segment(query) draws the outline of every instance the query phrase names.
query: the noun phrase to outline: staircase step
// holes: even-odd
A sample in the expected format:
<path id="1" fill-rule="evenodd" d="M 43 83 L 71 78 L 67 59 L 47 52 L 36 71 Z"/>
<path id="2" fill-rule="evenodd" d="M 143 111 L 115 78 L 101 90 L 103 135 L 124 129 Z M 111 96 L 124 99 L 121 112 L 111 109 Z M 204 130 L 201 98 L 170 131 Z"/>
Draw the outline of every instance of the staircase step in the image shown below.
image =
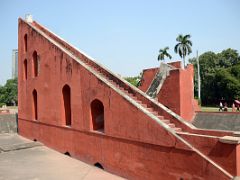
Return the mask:
<path id="1" fill-rule="evenodd" d="M 136 96 L 129 96 L 136 101 L 138 100 Z"/>
<path id="2" fill-rule="evenodd" d="M 124 90 L 124 88 L 118 85 L 117 86 L 120 90 Z"/>
<path id="3" fill-rule="evenodd" d="M 154 109 L 150 107 L 147 107 L 147 110 L 151 112 L 154 112 Z"/>
<path id="4" fill-rule="evenodd" d="M 155 111 L 151 108 L 147 108 L 147 110 L 156 116 L 158 116 L 158 112 Z"/>
<path id="5" fill-rule="evenodd" d="M 167 124 L 170 124 L 170 120 L 162 119 L 164 120 L 160 120 L 163 122 Z"/>
<path id="6" fill-rule="evenodd" d="M 133 97 L 137 97 L 133 95 L 134 94 L 129 93 L 129 96 L 133 98 Z"/>
<path id="7" fill-rule="evenodd" d="M 154 111 L 151 113 L 154 114 L 156 116 L 158 116 L 158 112 Z"/>
<path id="8" fill-rule="evenodd" d="M 147 108 L 147 105 L 142 103 L 142 101 L 141 100 L 139 104 L 141 104 L 141 106 L 144 106 L 142 107 Z"/>
<path id="9" fill-rule="evenodd" d="M 137 103 L 142 104 L 142 101 L 138 100 L 136 100 Z"/>
<path id="10" fill-rule="evenodd" d="M 164 119 L 164 116 L 158 115 L 157 117 L 162 120 Z M 169 121 L 169 120 L 168 119 L 168 121 Z"/>
<path id="11" fill-rule="evenodd" d="M 178 128 L 177 127 L 173 128 L 176 132 L 182 132 L 182 128 Z"/>
<path id="12" fill-rule="evenodd" d="M 175 124 L 171 123 L 167 125 L 170 126 L 168 127 L 175 128 Z"/>

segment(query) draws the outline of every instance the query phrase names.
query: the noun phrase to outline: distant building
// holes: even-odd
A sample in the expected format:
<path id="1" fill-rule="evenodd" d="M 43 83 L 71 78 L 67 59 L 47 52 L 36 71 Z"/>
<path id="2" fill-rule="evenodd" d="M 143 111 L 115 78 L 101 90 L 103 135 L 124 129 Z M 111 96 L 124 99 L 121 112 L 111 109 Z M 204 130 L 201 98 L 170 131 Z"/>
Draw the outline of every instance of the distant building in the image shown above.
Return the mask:
<path id="1" fill-rule="evenodd" d="M 19 77 L 18 76 L 18 49 L 13 49 L 12 52 L 12 79 Z"/>

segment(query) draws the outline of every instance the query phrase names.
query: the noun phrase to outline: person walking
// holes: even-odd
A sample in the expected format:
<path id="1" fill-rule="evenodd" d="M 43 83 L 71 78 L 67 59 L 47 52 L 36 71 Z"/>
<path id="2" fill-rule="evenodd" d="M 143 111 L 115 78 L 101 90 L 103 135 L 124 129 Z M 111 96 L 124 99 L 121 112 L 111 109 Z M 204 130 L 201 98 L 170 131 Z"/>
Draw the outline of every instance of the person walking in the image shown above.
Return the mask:
<path id="1" fill-rule="evenodd" d="M 232 108 L 232 112 L 236 112 L 236 107 L 234 102 L 233 101 Z"/>
<path id="2" fill-rule="evenodd" d="M 219 112 L 222 111 L 223 111 L 223 105 L 221 101 L 220 100 L 219 108 Z"/>
<path id="3" fill-rule="evenodd" d="M 227 111 L 226 112 L 228 111 L 227 102 L 224 103 L 224 107 L 223 111 Z"/>

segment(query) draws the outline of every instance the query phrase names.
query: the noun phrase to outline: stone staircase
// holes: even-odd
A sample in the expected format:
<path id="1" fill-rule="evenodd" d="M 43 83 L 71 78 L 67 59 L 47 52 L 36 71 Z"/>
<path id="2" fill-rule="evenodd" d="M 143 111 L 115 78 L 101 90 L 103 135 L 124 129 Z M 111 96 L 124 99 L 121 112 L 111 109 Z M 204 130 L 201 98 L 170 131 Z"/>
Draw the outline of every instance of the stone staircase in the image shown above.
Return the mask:
<path id="1" fill-rule="evenodd" d="M 92 66 L 90 62 L 87 62 L 86 65 L 90 66 L 101 76 L 105 78 L 115 87 L 119 89 L 123 92 L 134 101 L 144 108 L 150 113 L 155 116 L 164 123 L 170 127 L 168 128 L 170 128 L 176 132 L 181 132 L 182 130 L 182 128 L 176 126 L 175 123 L 174 123 L 167 119 L 163 116 L 156 110 L 152 106 L 148 105 L 145 103 L 140 99 L 131 91 L 130 91 L 126 88 L 125 87 L 120 85 L 121 84 L 117 82 L 112 79 L 108 79 L 110 78 L 104 72 L 102 68 L 100 67 L 96 67 Z"/>
<path id="2" fill-rule="evenodd" d="M 163 123 L 167 125 L 169 128 L 173 130 L 173 132 L 181 132 L 182 128 L 177 126 L 174 122 L 165 117 L 161 114 L 161 111 L 166 111 L 161 108 L 163 107 L 169 111 L 171 111 L 163 105 L 161 104 L 162 107 L 158 106 L 159 102 L 154 102 L 155 100 L 151 98 L 143 92 L 126 81 L 112 72 L 108 70 L 104 66 L 99 64 L 92 58 L 82 52 L 75 47 L 67 43 L 62 39 L 52 32 L 51 32 L 45 28 L 41 25 L 34 21 L 33 24 L 27 23 L 35 29 L 37 28 L 41 31 L 39 33 L 43 32 L 42 36 L 46 36 L 47 39 L 51 38 L 52 39 L 54 44 L 57 44 L 65 49 L 66 52 L 72 55 L 74 59 L 78 59 L 78 62 L 84 66 L 87 69 L 91 71 L 93 70 L 95 75 L 97 74 L 102 78 L 103 78 L 113 86 L 122 92 L 127 96 L 133 101 L 145 109 L 149 113 L 157 118 Z M 178 116 L 173 111 L 171 115 L 172 116 Z"/>
<path id="3" fill-rule="evenodd" d="M 121 95 L 128 97 L 124 99 L 126 99 L 136 106 L 141 108 L 142 112 L 143 111 L 156 120 L 166 129 L 171 129 L 171 133 L 177 136 L 178 133 L 182 132 L 186 132 L 200 134 L 204 133 L 207 134 L 209 133 L 198 129 L 190 123 L 181 118 L 181 117 L 166 107 L 137 88 L 133 86 L 125 80 L 109 70 L 92 58 L 77 48 L 70 44 L 46 28 L 34 21 L 31 23 L 26 23 L 34 29 L 40 34 L 54 44 L 60 49 L 74 59 L 85 68 L 90 72 L 97 76 L 101 80 L 103 81 L 117 92 L 121 91 Z M 217 135 L 221 136 L 222 134 L 217 132 L 213 132 Z M 166 72 L 166 77 L 168 69 L 173 67 L 167 67 Z"/>
<path id="4" fill-rule="evenodd" d="M 201 152 L 186 140 L 179 135 L 182 133 L 190 133 L 197 132 L 196 128 L 183 120 L 183 119 L 162 104 L 151 98 L 143 92 L 126 81 L 120 77 L 113 73 L 103 66 L 95 62 L 95 60 L 73 46 L 68 44 L 62 39 L 53 33 L 49 31 L 45 28 L 35 22 L 32 23 L 34 24 L 28 23 L 29 27 L 30 26 L 56 46 L 75 60 L 81 65 L 94 75 L 100 80 L 113 89 L 123 97 L 146 114 L 156 121 L 165 129 L 172 134 L 179 140 L 184 143 L 189 150 L 194 151 L 203 158 L 218 169 L 229 177 L 233 177 L 217 164 L 210 159 L 205 154 Z"/>

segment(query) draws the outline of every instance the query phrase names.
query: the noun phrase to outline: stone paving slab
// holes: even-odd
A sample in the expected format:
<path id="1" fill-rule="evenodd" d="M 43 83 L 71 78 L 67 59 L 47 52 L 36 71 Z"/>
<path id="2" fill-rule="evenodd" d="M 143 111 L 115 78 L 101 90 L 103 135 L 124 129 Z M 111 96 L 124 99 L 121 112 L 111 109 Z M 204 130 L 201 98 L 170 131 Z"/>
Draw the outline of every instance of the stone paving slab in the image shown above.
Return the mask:
<path id="1" fill-rule="evenodd" d="M 85 163 L 62 154 L 58 152 L 43 146 L 29 146 L 32 142 L 32 145 L 37 142 L 33 142 L 15 134 L 0 134 L 0 147 L 12 147 L 23 146 L 25 141 L 27 148 L 21 148 L 17 150 L 13 148 L 9 151 L 0 153 L 0 180 L 123 180 L 123 178 L 117 176 Z"/>
<path id="2" fill-rule="evenodd" d="M 16 133 L 17 131 L 16 115 L 17 114 L 0 114 L 0 133 Z"/>
<path id="3" fill-rule="evenodd" d="M 222 130 L 231 131 L 240 131 L 240 113 L 226 113 L 222 112 L 218 113 L 214 113 L 208 112 L 210 113 L 204 112 L 199 112 L 201 113 L 196 113 L 196 115 L 193 121 L 193 125 L 197 127 L 197 128 L 208 129 Z"/>
<path id="4" fill-rule="evenodd" d="M 20 144 L 29 143 L 34 142 L 30 140 L 18 135 L 19 134 L 13 133 L 15 134 L 6 133 L 4 134 L 0 134 L 0 147 L 2 146 L 9 145 Z"/>
<path id="5" fill-rule="evenodd" d="M 14 144 L 8 145 L 4 145 L 0 146 L 1 153 L 2 152 L 6 152 L 15 150 L 19 150 L 23 149 L 32 148 L 38 146 L 42 146 L 42 144 L 38 142 L 32 142 L 28 143 Z"/>

